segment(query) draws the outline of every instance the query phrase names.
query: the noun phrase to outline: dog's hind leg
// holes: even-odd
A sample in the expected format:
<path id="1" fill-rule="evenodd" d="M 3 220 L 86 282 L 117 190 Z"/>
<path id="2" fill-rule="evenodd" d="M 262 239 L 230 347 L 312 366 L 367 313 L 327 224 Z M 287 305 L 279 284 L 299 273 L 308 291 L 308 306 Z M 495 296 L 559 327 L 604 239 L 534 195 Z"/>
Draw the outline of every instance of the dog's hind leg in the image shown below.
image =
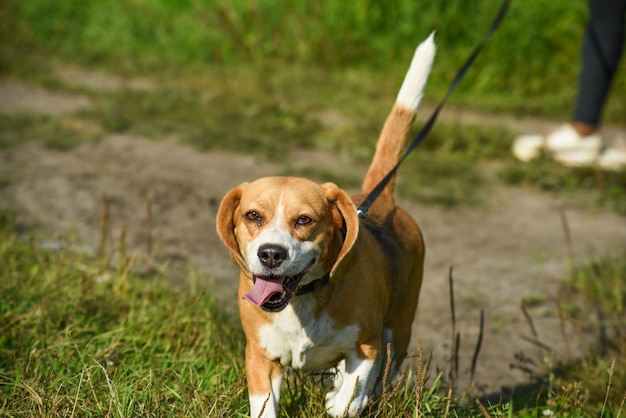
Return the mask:
<path id="1" fill-rule="evenodd" d="M 412 326 L 415 315 L 417 309 L 423 274 L 423 254 L 414 265 L 402 297 L 399 302 L 398 309 L 390 324 L 393 334 L 393 346 L 395 350 L 395 355 L 394 368 L 398 369 L 407 354 L 407 350 L 411 339 Z"/>

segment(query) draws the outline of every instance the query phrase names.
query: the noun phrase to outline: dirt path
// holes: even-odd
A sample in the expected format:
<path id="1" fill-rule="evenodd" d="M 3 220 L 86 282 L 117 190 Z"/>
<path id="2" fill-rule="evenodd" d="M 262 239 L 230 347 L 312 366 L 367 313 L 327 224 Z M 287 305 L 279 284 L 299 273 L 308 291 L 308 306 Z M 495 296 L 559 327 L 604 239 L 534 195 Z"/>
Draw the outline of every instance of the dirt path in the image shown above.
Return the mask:
<path id="1" fill-rule="evenodd" d="M 457 328 L 461 336 L 459 389 L 467 389 L 474 345 L 478 337 L 480 310 L 485 310 L 485 333 L 474 382 L 478 391 L 493 391 L 526 380 L 527 375 L 511 366 L 517 353 L 523 352 L 540 364 L 547 355 L 522 338 L 531 335 L 519 308 L 522 299 L 533 301 L 530 310 L 540 341 L 551 346 L 562 359 L 566 351 L 553 298 L 557 296 L 560 283 L 567 272 L 570 255 L 581 260 L 622 250 L 626 247 L 626 220 L 608 211 L 570 207 L 548 195 L 527 189 L 510 189 L 494 185 L 484 208 L 448 210 L 411 202 L 401 202 L 421 225 L 427 244 L 426 275 L 415 328 L 413 348 L 421 339 L 425 352 L 439 369 L 448 370 L 451 336 L 448 278 L 449 267 L 454 267 Z M 98 241 L 98 223 L 102 208 L 102 195 L 106 193 L 111 206 L 113 240 L 126 227 L 129 246 L 139 253 L 145 250 L 146 199 L 153 201 L 155 253 L 160 259 L 182 260 L 197 269 L 218 300 L 231 308 L 235 306 L 237 272 L 217 238 L 214 220 L 218 203 L 227 190 L 243 181 L 281 172 L 282 167 L 250 156 L 219 152 L 202 153 L 169 140 L 155 142 L 127 135 L 105 135 L 100 141 L 84 144 L 70 151 L 56 151 L 44 148 L 35 142 L 15 148 L 0 150 L 0 179 L 11 179 L 0 190 L 0 206 L 18 210 L 20 223 L 35 231 L 41 246 L 58 247 L 57 235 L 72 230 L 85 242 L 95 247 Z M 1 112 L 25 111 L 68 114 L 90 104 L 87 97 L 61 96 L 15 83 L 0 84 Z M 317 152 L 309 161 L 326 165 L 326 170 L 361 175 L 366 167 L 346 167 L 332 155 Z M 566 245 L 562 224 L 563 213 L 571 229 L 572 247 Z M 570 337 L 570 345 L 576 354 L 580 349 L 578 337 Z"/>

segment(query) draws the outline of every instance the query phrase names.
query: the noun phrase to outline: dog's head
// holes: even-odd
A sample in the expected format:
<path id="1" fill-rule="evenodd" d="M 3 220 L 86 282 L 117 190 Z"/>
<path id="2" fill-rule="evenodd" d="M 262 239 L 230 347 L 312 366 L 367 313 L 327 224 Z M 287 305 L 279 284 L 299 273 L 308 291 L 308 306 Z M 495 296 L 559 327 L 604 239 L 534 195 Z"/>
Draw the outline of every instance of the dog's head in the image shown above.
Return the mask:
<path id="1" fill-rule="evenodd" d="M 346 263 L 358 236 L 359 223 L 355 205 L 346 193 L 333 184 L 318 184 L 306 179 L 290 177 L 265 177 L 250 183 L 245 183 L 229 191 L 221 203 L 217 217 L 217 230 L 221 239 L 230 251 L 231 257 L 254 283 L 253 289 L 243 297 L 266 311 L 275 312 L 283 310 L 296 293 L 299 286 L 307 284 L 328 274 L 331 281 L 337 277 L 340 266 Z"/>

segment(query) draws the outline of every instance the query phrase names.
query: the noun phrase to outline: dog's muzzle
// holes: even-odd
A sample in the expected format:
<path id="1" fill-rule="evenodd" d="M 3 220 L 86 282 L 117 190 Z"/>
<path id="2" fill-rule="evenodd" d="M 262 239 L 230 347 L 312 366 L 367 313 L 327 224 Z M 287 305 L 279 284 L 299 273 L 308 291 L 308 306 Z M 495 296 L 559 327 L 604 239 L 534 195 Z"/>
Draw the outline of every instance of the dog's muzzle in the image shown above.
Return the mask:
<path id="1" fill-rule="evenodd" d="M 279 312 L 284 309 L 295 295 L 300 282 L 316 262 L 314 258 L 301 272 L 293 276 L 280 276 L 276 275 L 258 276 L 253 277 L 254 284 L 252 290 L 244 295 L 243 298 L 267 312 Z"/>

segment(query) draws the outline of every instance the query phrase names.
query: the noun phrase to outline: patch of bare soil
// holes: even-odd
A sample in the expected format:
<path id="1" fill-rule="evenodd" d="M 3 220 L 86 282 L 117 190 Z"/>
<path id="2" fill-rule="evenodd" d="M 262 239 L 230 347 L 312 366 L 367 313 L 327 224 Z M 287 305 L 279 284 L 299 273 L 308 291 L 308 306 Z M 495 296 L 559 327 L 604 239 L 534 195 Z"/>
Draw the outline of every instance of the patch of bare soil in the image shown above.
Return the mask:
<path id="1" fill-rule="evenodd" d="M 452 336 L 448 278 L 449 268 L 453 266 L 456 318 L 456 331 L 460 332 L 459 389 L 467 389 L 473 351 L 479 335 L 480 311 L 485 311 L 484 335 L 473 384 L 478 392 L 489 392 L 527 381 L 528 374 L 511 366 L 519 352 L 539 365 L 553 355 L 561 359 L 581 354 L 581 337 L 567 325 L 565 340 L 554 300 L 572 259 L 583 260 L 623 250 L 626 244 L 625 220 L 610 211 L 570 207 L 551 196 L 528 189 L 493 186 L 483 207 L 452 210 L 405 201 L 399 201 L 421 225 L 427 245 L 425 280 L 414 330 L 413 352 L 422 340 L 425 356 L 432 356 L 432 369 L 449 370 Z M 98 242 L 99 219 L 103 208 L 102 197 L 105 193 L 111 208 L 111 243 L 125 228 L 129 247 L 138 253 L 146 252 L 146 200 L 152 201 L 154 253 L 159 260 L 181 260 L 197 269 L 215 297 L 231 310 L 236 306 L 237 270 L 215 234 L 215 215 L 220 199 L 231 188 L 244 181 L 282 172 L 284 166 L 246 155 L 218 152 L 202 152 L 166 139 L 156 142 L 127 135 L 104 135 L 99 141 L 86 143 L 70 151 L 49 150 L 33 142 L 15 148 L 0 150 L 0 178 L 8 179 L 0 189 L 0 207 L 11 208 L 19 214 L 19 222 L 35 234 L 41 245 L 58 246 L 57 236 L 71 231 L 94 250 Z M 24 110 L 52 114 L 48 107 L 69 113 L 89 104 L 88 98 L 61 96 L 20 84 L 0 84 L 1 111 Z M 324 165 L 327 171 L 362 176 L 366 168 L 344 165 L 333 155 L 317 152 L 308 164 Z M 532 335 L 519 307 L 523 299 L 531 301 L 529 311 L 539 340 L 554 352 L 541 349 L 526 340 Z M 571 232 L 571 247 L 566 244 L 563 223 L 565 218 Z M 295 153 L 289 162 L 292 167 L 301 153 Z"/>

